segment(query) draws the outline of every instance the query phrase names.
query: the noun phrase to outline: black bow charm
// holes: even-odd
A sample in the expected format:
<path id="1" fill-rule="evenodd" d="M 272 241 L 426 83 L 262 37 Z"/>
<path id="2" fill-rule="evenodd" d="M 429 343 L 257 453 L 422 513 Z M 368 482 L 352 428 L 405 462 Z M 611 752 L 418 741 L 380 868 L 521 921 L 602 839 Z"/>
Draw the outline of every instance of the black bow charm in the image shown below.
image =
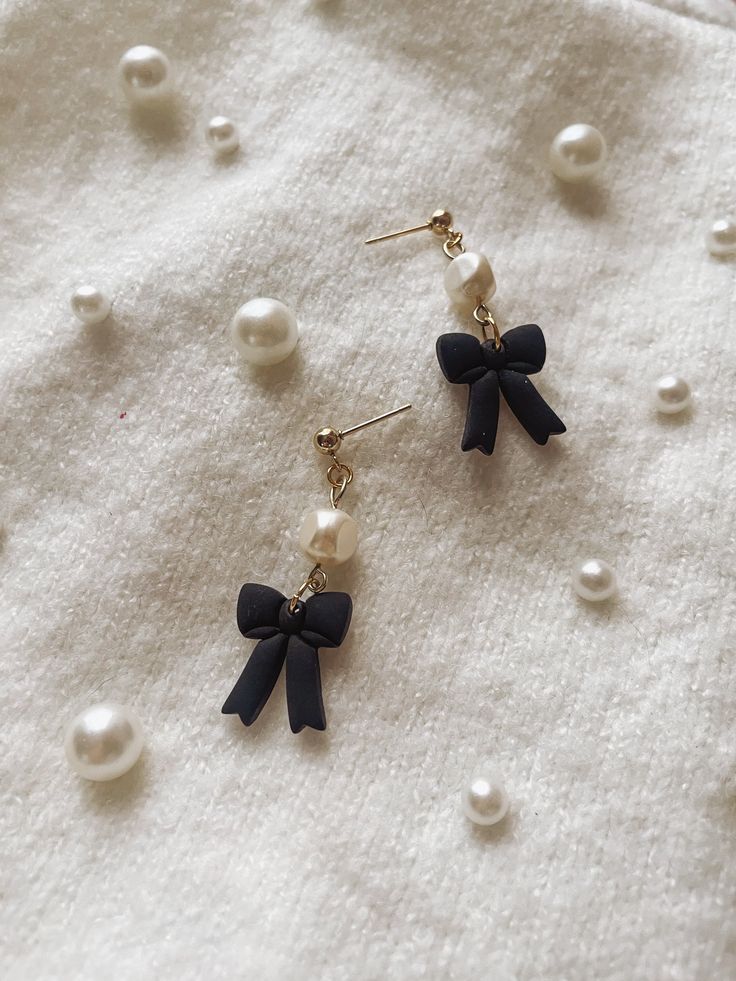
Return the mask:
<path id="1" fill-rule="evenodd" d="M 286 690 L 289 719 L 292 732 L 297 733 L 307 726 L 320 730 L 327 728 L 322 697 L 318 649 L 322 647 L 338 648 L 346 636 L 352 615 L 352 600 L 348 594 L 339 592 L 320 593 L 297 603 L 293 613 L 289 609 L 289 600 L 275 589 L 263 585 L 248 583 L 241 588 L 237 608 L 237 622 L 242 635 L 259 640 L 238 680 L 222 708 L 222 714 L 238 714 L 244 725 L 249 726 L 255 721 L 268 700 L 285 660 L 286 664 Z"/>
<path id="2" fill-rule="evenodd" d="M 482 343 L 473 335 L 461 333 L 442 334 L 438 339 L 436 349 L 440 368 L 449 382 L 470 385 L 466 423 L 461 445 L 463 452 L 478 448 L 485 455 L 492 455 L 496 437 L 499 409 L 499 389 L 518 420 L 537 444 L 546 444 L 550 435 L 565 433 L 566 427 L 538 392 L 527 376 L 541 371 L 546 357 L 546 346 L 542 330 L 535 323 L 512 328 L 501 337 L 501 349 L 497 351 L 492 339 Z"/>

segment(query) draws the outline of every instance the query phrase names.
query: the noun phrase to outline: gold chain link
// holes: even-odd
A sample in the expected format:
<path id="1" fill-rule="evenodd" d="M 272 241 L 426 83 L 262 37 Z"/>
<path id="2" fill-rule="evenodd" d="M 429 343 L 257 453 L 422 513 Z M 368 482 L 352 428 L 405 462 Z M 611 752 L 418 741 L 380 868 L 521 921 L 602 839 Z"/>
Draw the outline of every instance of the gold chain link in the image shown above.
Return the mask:
<path id="1" fill-rule="evenodd" d="M 500 351 L 502 347 L 501 337 L 499 329 L 492 314 L 484 302 L 480 301 L 472 313 L 475 320 L 482 328 L 485 340 L 489 339 L 487 328 L 491 328 L 493 333 L 494 347 L 496 351 Z"/>
<path id="2" fill-rule="evenodd" d="M 351 468 L 337 459 L 336 455 L 332 453 L 333 462 L 328 469 L 327 474 L 327 478 L 330 485 L 330 499 L 332 507 L 336 509 L 348 486 L 352 482 L 354 475 Z"/>
<path id="3" fill-rule="evenodd" d="M 462 243 L 463 233 L 448 228 L 446 238 L 442 246 L 444 254 L 450 259 L 454 259 L 458 255 L 465 253 L 465 247 Z M 456 254 L 453 250 L 457 250 Z"/>
<path id="4" fill-rule="evenodd" d="M 291 598 L 289 602 L 289 613 L 293 614 L 304 592 L 308 589 L 313 593 L 320 593 L 325 589 L 328 581 L 327 575 L 318 562 L 313 568 L 308 575 L 299 588 Z"/>

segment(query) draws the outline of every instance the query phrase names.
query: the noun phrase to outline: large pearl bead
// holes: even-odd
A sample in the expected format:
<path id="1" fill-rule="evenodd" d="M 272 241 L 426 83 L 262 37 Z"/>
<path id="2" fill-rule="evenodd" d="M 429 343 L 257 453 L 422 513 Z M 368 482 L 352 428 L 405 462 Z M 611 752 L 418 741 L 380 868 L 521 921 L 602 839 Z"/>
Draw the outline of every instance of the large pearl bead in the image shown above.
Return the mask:
<path id="1" fill-rule="evenodd" d="M 231 120 L 224 116 L 214 116 L 207 125 L 205 134 L 207 141 L 217 154 L 231 154 L 239 148 L 240 142 L 237 128 Z"/>
<path id="2" fill-rule="evenodd" d="M 318 509 L 308 514 L 303 521 L 299 535 L 299 545 L 303 552 L 315 563 L 330 568 L 346 562 L 356 551 L 358 534 L 356 521 L 345 512 L 335 509 Z"/>
<path id="3" fill-rule="evenodd" d="M 573 575 L 573 587 L 578 595 L 583 599 L 590 602 L 598 602 L 610 599 L 616 591 L 617 585 L 615 573 L 612 567 L 604 561 L 596 558 L 590 558 L 580 563 Z"/>
<path id="4" fill-rule="evenodd" d="M 70 302 L 73 313 L 83 323 L 92 325 L 100 323 L 108 317 L 111 309 L 111 302 L 107 296 L 93 286 L 85 285 L 77 288 L 72 295 Z"/>
<path id="5" fill-rule="evenodd" d="M 603 135 L 593 126 L 578 123 L 567 127 L 558 133 L 552 142 L 549 153 L 549 162 L 552 172 L 562 181 L 576 183 L 592 179 L 600 173 L 606 160 L 607 150 Z"/>
<path id="6" fill-rule="evenodd" d="M 736 222 L 727 218 L 723 218 L 713 222 L 708 231 L 706 242 L 708 249 L 713 255 L 720 256 L 724 256 L 732 254 L 736 254 Z"/>
<path id="7" fill-rule="evenodd" d="M 658 412 L 669 414 L 679 413 L 691 405 L 691 388 L 685 379 L 676 375 L 670 374 L 662 377 L 657 381 L 654 392 L 655 406 Z"/>
<path id="8" fill-rule="evenodd" d="M 504 788 L 495 774 L 486 774 L 473 777 L 462 791 L 461 801 L 463 810 L 467 818 L 477 825 L 490 826 L 495 824 L 502 820 L 508 811 L 509 800 Z"/>
<path id="9" fill-rule="evenodd" d="M 255 365 L 273 365 L 282 361 L 292 353 L 298 341 L 298 328 L 295 316 L 287 306 L 278 300 L 267 298 L 256 298 L 246 303 L 238 309 L 233 319 L 231 327 L 231 335 L 236 348 L 244 359 Z"/>
<path id="10" fill-rule="evenodd" d="M 136 715 L 128 707 L 111 703 L 100 703 L 87 708 L 74 718 L 66 729 L 64 740 L 65 752 L 70 766 L 81 776 L 89 780 L 98 781 L 112 780 L 124 774 L 137 762 L 143 748 L 143 734 L 141 725 Z"/>
<path id="11" fill-rule="evenodd" d="M 460 306 L 476 305 L 486 299 L 491 298 L 496 291 L 496 284 L 493 272 L 487 257 L 481 253 L 473 252 L 466 252 L 454 258 L 446 269 L 444 277 L 444 283 L 446 291 L 451 300 Z"/>
<path id="12" fill-rule="evenodd" d="M 122 57 L 119 64 L 119 74 L 126 96 L 137 102 L 146 102 L 159 99 L 168 94 L 170 87 L 170 63 L 165 54 L 157 48 L 147 45 L 138 45 L 128 50 Z"/>

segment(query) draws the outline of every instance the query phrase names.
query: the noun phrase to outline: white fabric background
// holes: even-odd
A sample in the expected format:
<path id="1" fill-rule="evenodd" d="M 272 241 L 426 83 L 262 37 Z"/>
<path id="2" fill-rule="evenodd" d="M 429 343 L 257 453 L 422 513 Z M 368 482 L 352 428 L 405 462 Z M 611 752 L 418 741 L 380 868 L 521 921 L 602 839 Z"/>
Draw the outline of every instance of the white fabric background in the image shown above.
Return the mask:
<path id="1" fill-rule="evenodd" d="M 711 259 L 702 245 L 706 221 L 734 209 L 736 160 L 736 21 L 731 4 L 610 2 L 302 3 L 18 0 L 2 5 L 2 464 L 2 976 L 12 979 L 172 978 L 361 979 L 719 979 L 735 977 L 734 518 L 734 262 Z M 252 647 L 235 629 L 234 600 L 245 579 L 292 590 L 308 567 L 294 547 L 301 514 L 325 500 L 324 465 L 309 443 L 319 425 L 346 425 L 411 398 L 414 412 L 345 444 L 357 477 L 345 503 L 363 530 L 359 556 L 330 580 L 353 595 L 356 613 L 347 643 L 322 657 L 328 732 L 290 734 L 281 682 L 254 728 L 218 713 Z M 446 384 L 434 359 L 435 336 L 464 322 L 449 312 L 441 283 L 446 260 L 430 235 L 366 249 L 365 236 L 425 218 L 438 205 L 451 208 L 471 247 L 488 249 L 500 284 L 495 310 L 504 329 L 536 319 L 546 332 L 550 357 L 537 383 L 570 431 L 538 449 L 505 411 L 494 458 L 459 452 L 466 391 Z M 61 751 L 63 726 L 78 709 L 103 696 L 134 705 L 148 732 L 142 764 L 114 785 L 86 785 L 69 771 Z M 255 295 L 276 295 L 295 308 L 303 332 L 297 355 L 278 367 L 254 372 L 238 362 L 226 334 L 234 309 Z M 176 107 L 160 117 L 129 112 L 113 78 L 120 53 L 140 41 L 165 48 L 177 72 Z M 545 168 L 547 144 L 561 126 L 582 119 L 600 126 L 612 149 L 604 179 L 590 189 L 558 186 Z M 459 786 L 481 761 L 499 766 L 514 803 L 504 826 L 482 834 L 459 815 Z M 611 559 L 621 579 L 620 599 L 599 609 L 577 602 L 568 582 L 573 563 L 588 552 Z M 688 376 L 696 392 L 695 410 L 684 418 L 658 418 L 648 403 L 652 380 L 671 368 Z M 81 328 L 67 309 L 72 288 L 90 280 L 114 295 L 114 316 L 102 328 Z M 201 136 L 206 119 L 224 111 L 241 125 L 243 153 L 216 164 Z"/>

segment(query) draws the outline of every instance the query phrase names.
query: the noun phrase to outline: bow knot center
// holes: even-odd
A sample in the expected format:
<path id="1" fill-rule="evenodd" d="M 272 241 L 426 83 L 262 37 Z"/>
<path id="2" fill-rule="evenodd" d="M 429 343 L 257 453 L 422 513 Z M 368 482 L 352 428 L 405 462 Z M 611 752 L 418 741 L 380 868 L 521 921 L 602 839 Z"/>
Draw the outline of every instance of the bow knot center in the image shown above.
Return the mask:
<path id="1" fill-rule="evenodd" d="M 293 613 L 289 609 L 289 599 L 280 608 L 278 617 L 279 623 L 279 629 L 283 634 L 288 635 L 296 634 L 300 632 L 304 626 L 306 615 L 306 604 L 301 600 L 297 603 Z"/>
<path id="2" fill-rule="evenodd" d="M 482 357 L 485 365 L 488 369 L 499 371 L 506 367 L 508 360 L 508 355 L 505 344 L 501 341 L 501 349 L 497 351 L 494 340 L 486 340 L 481 345 Z"/>

